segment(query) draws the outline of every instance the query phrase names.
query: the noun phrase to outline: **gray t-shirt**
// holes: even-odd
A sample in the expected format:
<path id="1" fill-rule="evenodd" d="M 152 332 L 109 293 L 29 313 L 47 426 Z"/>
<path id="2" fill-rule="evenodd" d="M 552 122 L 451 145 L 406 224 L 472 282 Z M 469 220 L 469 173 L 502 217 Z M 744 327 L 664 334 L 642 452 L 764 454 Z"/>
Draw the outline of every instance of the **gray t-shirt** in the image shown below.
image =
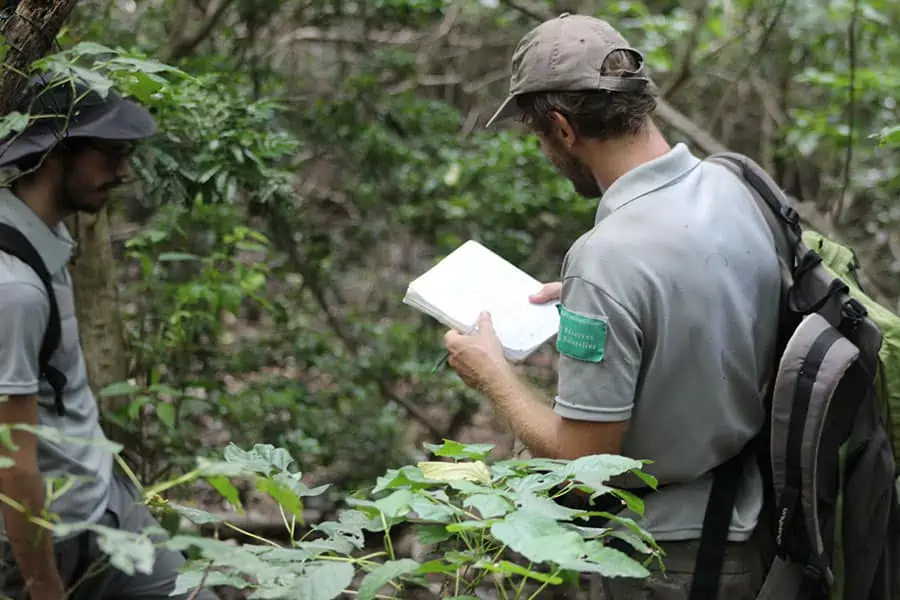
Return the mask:
<path id="1" fill-rule="evenodd" d="M 61 319 L 61 342 L 50 362 L 68 378 L 63 398 L 68 413 L 63 417 L 57 413 L 52 389 L 47 382 L 39 378 L 38 355 L 49 316 L 49 304 L 45 290 L 38 276 L 24 262 L 0 251 L 0 399 L 10 395 L 39 395 L 39 425 L 53 427 L 66 437 L 95 441 L 101 444 L 76 441 L 51 442 L 40 437 L 38 449 L 39 467 L 45 478 L 74 477 L 74 484 L 49 507 L 65 522 L 94 522 L 104 513 L 107 503 L 113 456 L 102 444 L 107 443 L 99 424 L 97 403 L 89 387 L 79 336 L 70 276 L 66 268 L 74 243 L 61 223 L 55 233 L 32 211 L 7 188 L 0 188 L 0 220 L 22 231 L 41 256 L 52 276 Z"/>
<path id="2" fill-rule="evenodd" d="M 763 391 L 773 366 L 781 281 L 773 239 L 746 186 L 725 167 L 700 161 L 681 143 L 668 153 L 625 174 L 608 189 L 600 203 L 594 228 L 576 241 L 567 254 L 562 270 L 559 382 L 554 411 L 567 418 L 605 422 L 631 420 L 622 448 L 624 456 L 655 461 L 645 468 L 663 483 L 675 483 L 645 499 L 645 517 L 638 521 L 659 540 L 698 539 L 711 484 L 711 470 L 739 451 L 764 425 Z M 747 463 L 728 535 L 733 542 L 747 539 L 756 525 L 762 501 L 762 482 L 753 459 Z"/>

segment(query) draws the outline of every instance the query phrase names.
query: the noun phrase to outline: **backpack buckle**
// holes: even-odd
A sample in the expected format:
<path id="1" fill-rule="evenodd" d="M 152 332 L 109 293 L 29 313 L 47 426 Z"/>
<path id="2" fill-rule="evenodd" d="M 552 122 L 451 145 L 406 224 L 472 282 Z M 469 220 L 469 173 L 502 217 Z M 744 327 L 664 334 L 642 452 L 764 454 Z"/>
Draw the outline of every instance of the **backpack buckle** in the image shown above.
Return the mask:
<path id="1" fill-rule="evenodd" d="M 854 327 L 858 325 L 867 315 L 867 310 L 859 301 L 854 298 L 850 298 L 841 305 L 841 314 L 842 318 L 847 320 Z"/>
<path id="2" fill-rule="evenodd" d="M 781 215 L 786 222 L 792 227 L 795 228 L 799 226 L 800 220 L 800 216 L 798 212 L 790 205 L 784 204 L 781 209 Z"/>

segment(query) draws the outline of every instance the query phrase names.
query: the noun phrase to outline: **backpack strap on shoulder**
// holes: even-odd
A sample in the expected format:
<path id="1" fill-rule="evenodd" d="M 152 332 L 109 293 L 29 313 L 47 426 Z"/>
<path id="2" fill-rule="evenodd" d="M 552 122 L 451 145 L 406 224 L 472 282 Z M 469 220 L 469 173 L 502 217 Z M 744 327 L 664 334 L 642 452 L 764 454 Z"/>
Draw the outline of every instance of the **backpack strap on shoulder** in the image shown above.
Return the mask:
<path id="1" fill-rule="evenodd" d="M 13 256 L 24 262 L 36 273 L 43 283 L 48 299 L 50 311 L 48 323 L 44 335 L 39 353 L 39 366 L 41 376 L 47 380 L 54 392 L 57 411 L 60 416 L 64 416 L 66 412 L 63 400 L 63 390 L 67 382 L 66 376 L 50 364 L 50 359 L 60 343 L 61 335 L 61 322 L 58 305 L 52 282 L 52 278 L 44 262 L 35 248 L 21 232 L 13 227 L 0 222 L 0 250 Z"/>

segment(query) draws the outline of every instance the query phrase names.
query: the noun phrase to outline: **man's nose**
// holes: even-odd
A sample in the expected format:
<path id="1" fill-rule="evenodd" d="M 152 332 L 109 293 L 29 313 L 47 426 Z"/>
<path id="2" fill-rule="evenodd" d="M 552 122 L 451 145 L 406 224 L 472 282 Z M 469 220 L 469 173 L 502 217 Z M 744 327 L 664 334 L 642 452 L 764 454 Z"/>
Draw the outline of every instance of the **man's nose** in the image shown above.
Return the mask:
<path id="1" fill-rule="evenodd" d="M 120 161 L 117 170 L 117 177 L 121 180 L 125 181 L 130 180 L 133 174 L 133 171 L 130 160 L 126 158 Z"/>

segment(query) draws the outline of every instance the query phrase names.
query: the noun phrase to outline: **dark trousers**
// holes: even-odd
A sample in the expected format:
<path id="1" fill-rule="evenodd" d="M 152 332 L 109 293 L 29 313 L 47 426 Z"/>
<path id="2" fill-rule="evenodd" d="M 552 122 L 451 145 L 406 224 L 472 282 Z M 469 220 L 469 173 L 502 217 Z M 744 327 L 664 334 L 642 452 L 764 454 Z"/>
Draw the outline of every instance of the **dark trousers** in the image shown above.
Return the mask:
<path id="1" fill-rule="evenodd" d="M 651 575 L 644 579 L 606 578 L 594 578 L 591 583 L 591 600 L 689 600 L 699 539 L 681 542 L 657 542 L 665 554 L 663 558 L 665 573 L 660 572 L 655 561 L 650 565 Z M 755 600 L 761 588 L 764 576 L 763 559 L 757 542 L 752 539 L 743 543 L 728 543 L 721 573 L 718 598 L 725 600 Z"/>
<path id="2" fill-rule="evenodd" d="M 186 600 L 191 596 L 191 592 L 171 597 L 179 570 L 186 563 L 182 553 L 159 547 L 161 540 L 155 533 L 152 537 L 157 550 L 153 570 L 149 575 L 139 572 L 127 574 L 109 563 L 109 559 L 98 546 L 95 532 L 85 531 L 76 536 L 59 541 L 54 548 L 59 571 L 70 594 L 68 600 Z M 113 477 L 108 507 L 98 524 L 109 528 L 138 533 L 149 527 L 159 525 L 142 502 L 139 494 L 130 482 L 116 470 Z M 8 543 L 3 541 L 0 556 L 0 597 L 15 600 L 27 600 L 23 579 Z M 217 596 L 208 590 L 201 590 L 195 600 L 218 600 Z"/>

